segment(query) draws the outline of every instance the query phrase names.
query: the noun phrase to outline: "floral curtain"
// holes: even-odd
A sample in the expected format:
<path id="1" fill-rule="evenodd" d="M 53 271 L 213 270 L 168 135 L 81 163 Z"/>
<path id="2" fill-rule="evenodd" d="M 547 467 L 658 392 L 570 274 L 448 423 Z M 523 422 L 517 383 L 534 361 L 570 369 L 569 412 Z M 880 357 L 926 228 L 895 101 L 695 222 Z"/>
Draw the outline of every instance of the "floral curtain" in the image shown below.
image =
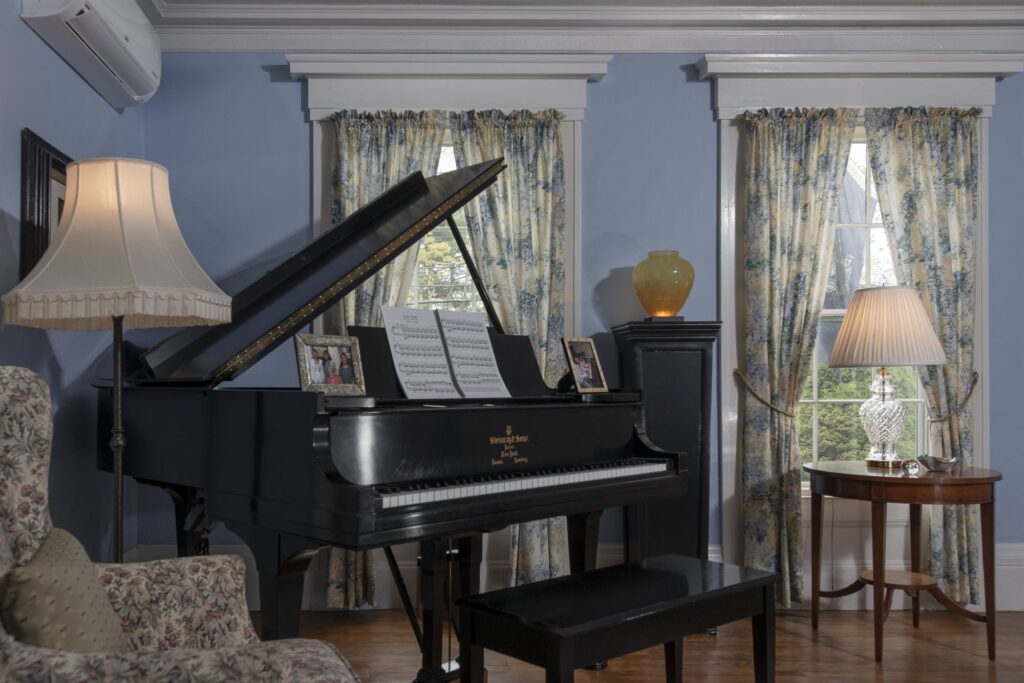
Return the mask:
<path id="1" fill-rule="evenodd" d="M 432 176 L 438 166 L 448 116 L 442 112 L 370 112 L 344 111 L 331 116 L 335 137 L 335 170 L 332 182 L 332 224 L 335 224 L 413 172 L 420 170 Z M 405 301 L 415 273 L 417 250 L 409 249 L 346 296 L 337 309 L 324 317 L 324 333 L 339 334 L 350 325 L 380 325 L 380 305 L 396 305 Z M 373 554 L 333 548 L 329 552 L 326 602 L 329 608 L 350 608 L 373 604 L 375 595 Z"/>
<path id="2" fill-rule="evenodd" d="M 418 111 L 368 113 L 349 110 L 336 113 L 331 118 L 335 131 L 335 170 L 332 181 L 332 225 L 367 203 L 410 174 L 418 170 L 429 176 L 436 172 L 447 123 L 447 113 L 439 111 Z M 351 325 L 380 325 L 380 305 L 399 305 L 405 302 L 415 275 L 417 250 L 409 249 L 358 287 L 342 301 L 333 326 L 339 328 Z"/>
<path id="3" fill-rule="evenodd" d="M 978 159 L 980 138 L 977 110 L 922 108 L 866 109 L 865 120 L 870 161 L 878 191 L 882 216 L 900 283 L 913 286 L 921 292 L 926 309 L 945 349 L 948 365 L 923 367 L 920 373 L 931 415 L 953 415 L 930 425 L 929 435 L 932 452 L 970 464 L 973 458 L 972 411 L 969 403 L 956 410 L 971 385 L 975 369 L 974 332 L 976 297 L 975 235 L 978 222 Z M 931 506 L 928 573 L 938 578 L 942 589 L 954 600 L 979 603 L 978 512 L 976 506 Z"/>
<path id="4" fill-rule="evenodd" d="M 509 113 L 492 110 L 455 112 L 450 115 L 451 131 L 457 164 L 461 167 L 504 156 L 507 168 L 488 191 L 466 206 L 465 213 L 473 257 L 506 332 L 530 336 L 546 380 L 553 385 L 566 370 L 559 342 L 564 333 L 564 300 L 565 185 L 560 127 L 562 115 L 554 110 L 539 112 L 518 111 Z M 569 573 L 567 529 L 564 517 L 513 526 L 511 530 L 511 581 L 514 585 Z"/>
<path id="5" fill-rule="evenodd" d="M 800 519 L 801 463 L 794 417 L 801 385 L 812 358 L 834 244 L 836 214 L 854 128 L 851 109 L 748 111 L 743 119 L 746 135 L 746 217 L 744 229 L 744 341 L 743 378 L 749 386 L 742 402 L 742 504 L 745 532 L 744 564 L 776 572 L 781 578 L 779 599 L 785 606 L 802 599 L 802 545 Z"/>

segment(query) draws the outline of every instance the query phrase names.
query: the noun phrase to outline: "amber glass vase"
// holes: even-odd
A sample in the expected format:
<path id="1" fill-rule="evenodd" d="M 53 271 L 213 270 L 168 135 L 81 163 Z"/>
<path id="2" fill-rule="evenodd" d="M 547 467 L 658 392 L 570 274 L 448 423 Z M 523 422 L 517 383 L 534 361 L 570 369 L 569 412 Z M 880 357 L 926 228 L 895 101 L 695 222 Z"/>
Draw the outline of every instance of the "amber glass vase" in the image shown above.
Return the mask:
<path id="1" fill-rule="evenodd" d="M 648 257 L 642 261 L 634 268 L 632 277 L 635 290 L 642 305 L 648 314 L 653 317 L 673 317 L 681 310 L 691 291 L 695 274 L 692 265 L 674 250 L 649 251 Z"/>

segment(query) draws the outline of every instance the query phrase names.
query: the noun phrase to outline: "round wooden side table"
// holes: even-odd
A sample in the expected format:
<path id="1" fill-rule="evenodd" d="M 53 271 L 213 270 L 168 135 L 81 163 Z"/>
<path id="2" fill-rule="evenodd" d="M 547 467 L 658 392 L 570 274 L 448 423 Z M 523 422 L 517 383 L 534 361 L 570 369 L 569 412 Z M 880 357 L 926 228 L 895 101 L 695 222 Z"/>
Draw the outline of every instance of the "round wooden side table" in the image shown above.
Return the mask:
<path id="1" fill-rule="evenodd" d="M 818 628 L 820 598 L 848 595 L 868 585 L 873 587 L 875 661 L 882 662 L 883 644 L 883 628 L 893 590 L 903 589 L 912 595 L 914 628 L 919 624 L 921 590 L 927 590 L 945 607 L 959 614 L 986 624 L 989 659 L 995 659 L 994 485 L 1003 477 L 998 471 L 958 466 L 946 473 L 924 471 L 916 476 L 904 475 L 902 471 L 871 467 L 860 461 L 823 461 L 803 465 L 811 477 L 812 512 L 812 628 Z M 938 589 L 934 578 L 921 573 L 921 504 L 980 504 L 985 603 L 985 615 L 968 611 L 953 601 Z M 855 582 L 844 588 L 831 591 L 820 591 L 822 496 L 871 501 L 872 541 L 872 570 L 860 574 Z M 911 572 L 885 572 L 886 503 L 906 503 L 910 508 Z"/>

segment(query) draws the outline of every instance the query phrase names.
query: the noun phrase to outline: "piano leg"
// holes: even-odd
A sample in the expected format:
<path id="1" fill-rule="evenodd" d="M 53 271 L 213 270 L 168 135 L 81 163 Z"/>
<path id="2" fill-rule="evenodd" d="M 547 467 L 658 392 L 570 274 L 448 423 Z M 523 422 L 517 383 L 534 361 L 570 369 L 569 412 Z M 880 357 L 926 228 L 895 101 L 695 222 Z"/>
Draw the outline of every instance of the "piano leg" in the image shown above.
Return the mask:
<path id="1" fill-rule="evenodd" d="M 422 608 L 423 629 L 422 665 L 413 683 L 439 683 L 455 679 L 444 667 L 445 662 L 443 650 L 445 599 L 445 584 L 448 568 L 447 538 L 420 542 L 419 568 L 420 572 L 420 600 Z"/>
<path id="2" fill-rule="evenodd" d="M 456 598 L 478 594 L 480 590 L 480 572 L 482 561 L 482 535 L 473 535 L 460 538 L 457 542 L 458 553 Z M 460 649 L 459 666 L 461 680 L 484 681 L 483 649 L 477 646 Z M 459 618 L 458 622 L 461 629 L 469 627 Z M 454 620 L 458 615 L 457 607 L 451 616 Z M 468 680 L 463 671 L 468 672 Z"/>
<path id="3" fill-rule="evenodd" d="M 567 516 L 567 525 L 569 540 L 570 573 L 575 574 L 596 569 L 599 523 L 602 512 L 599 510 L 580 514 Z M 583 668 L 599 671 L 607 668 L 607 661 L 598 661 Z"/>
<path id="4" fill-rule="evenodd" d="M 595 569 L 597 553 L 599 525 L 601 510 L 567 516 L 567 525 L 569 541 L 570 572 L 574 574 Z"/>
<path id="5" fill-rule="evenodd" d="M 644 530 L 646 522 L 647 505 L 628 505 L 623 508 L 625 562 L 636 562 L 647 558 L 648 552 L 646 547 Z"/>
<path id="6" fill-rule="evenodd" d="M 176 530 L 177 552 L 179 557 L 183 557 L 209 554 L 207 527 L 208 523 L 202 496 L 198 489 L 184 486 L 161 486 L 170 496 L 174 505 Z"/>
<path id="7" fill-rule="evenodd" d="M 317 543 L 267 530 L 240 524 L 229 524 L 229 529 L 242 538 L 254 554 L 258 573 L 260 597 L 260 631 L 262 641 L 298 637 L 305 571 L 318 549 Z"/>

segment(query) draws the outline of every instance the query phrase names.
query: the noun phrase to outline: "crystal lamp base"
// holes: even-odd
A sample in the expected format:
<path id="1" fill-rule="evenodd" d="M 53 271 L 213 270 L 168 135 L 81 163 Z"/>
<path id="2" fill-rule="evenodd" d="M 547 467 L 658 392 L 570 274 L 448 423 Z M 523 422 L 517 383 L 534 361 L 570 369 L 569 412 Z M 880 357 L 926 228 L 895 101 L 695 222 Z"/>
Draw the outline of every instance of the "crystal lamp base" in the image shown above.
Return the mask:
<path id="1" fill-rule="evenodd" d="M 896 445 L 904 429 L 907 411 L 903 403 L 895 399 L 895 389 L 891 374 L 884 368 L 880 368 L 871 385 L 872 397 L 861 406 L 859 414 L 871 447 L 866 463 L 871 466 L 890 467 L 901 467 L 902 459 L 896 454 Z"/>

